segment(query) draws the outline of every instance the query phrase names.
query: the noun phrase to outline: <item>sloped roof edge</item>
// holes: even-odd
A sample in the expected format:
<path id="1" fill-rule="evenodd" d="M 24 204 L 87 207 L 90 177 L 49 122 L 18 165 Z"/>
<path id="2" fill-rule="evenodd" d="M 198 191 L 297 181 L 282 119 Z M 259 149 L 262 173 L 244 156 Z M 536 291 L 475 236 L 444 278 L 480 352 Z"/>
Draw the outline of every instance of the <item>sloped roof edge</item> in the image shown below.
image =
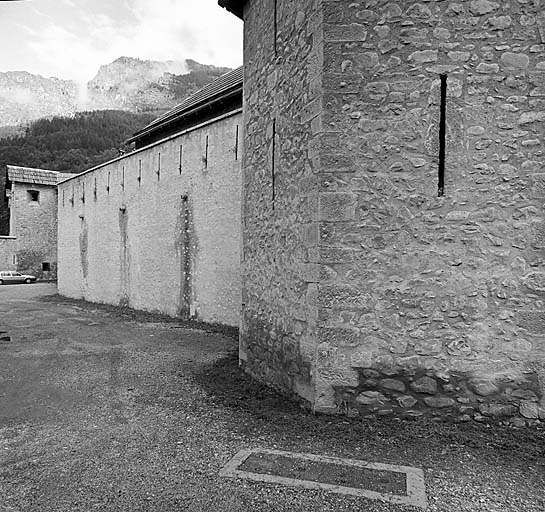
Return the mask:
<path id="1" fill-rule="evenodd" d="M 60 173 L 59 171 L 57 178 L 57 184 L 58 184 L 64 181 L 72 178 L 79 175 L 79 173 Z"/>
<path id="2" fill-rule="evenodd" d="M 8 180 L 12 182 L 48 185 L 54 186 L 57 184 L 59 172 L 57 171 L 17 166 L 7 165 L 8 176 Z"/>
<path id="3" fill-rule="evenodd" d="M 141 130 L 135 133 L 127 142 L 129 143 L 137 140 L 160 129 L 170 123 L 198 110 L 204 106 L 210 105 L 217 101 L 239 94 L 242 96 L 243 67 L 240 67 L 217 78 L 190 96 L 185 100 L 153 121 Z"/>
<path id="4" fill-rule="evenodd" d="M 243 17 L 243 7 L 247 0 L 219 0 L 218 3 L 220 6 L 226 9 L 238 17 L 242 19 Z"/>

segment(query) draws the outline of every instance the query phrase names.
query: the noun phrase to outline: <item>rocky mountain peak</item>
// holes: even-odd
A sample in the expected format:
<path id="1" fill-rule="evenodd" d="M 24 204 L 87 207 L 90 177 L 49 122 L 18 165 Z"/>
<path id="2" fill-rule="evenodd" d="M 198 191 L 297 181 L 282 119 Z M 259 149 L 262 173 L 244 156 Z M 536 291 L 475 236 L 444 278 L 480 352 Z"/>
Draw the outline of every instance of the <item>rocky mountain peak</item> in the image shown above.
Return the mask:
<path id="1" fill-rule="evenodd" d="M 147 111 L 160 112 L 168 109 L 202 85 L 203 80 L 209 82 L 229 69 L 205 65 L 192 60 L 171 61 L 154 61 L 122 56 L 110 63 L 101 66 L 93 79 L 84 85 L 72 81 L 32 74 L 26 71 L 16 71 L 0 72 L 0 127 L 22 124 L 44 117 L 73 114 L 78 111 L 105 109 L 117 109 L 139 112 Z M 199 74 L 196 80 L 191 77 L 193 73 Z"/>
<path id="2" fill-rule="evenodd" d="M 89 89 L 107 90 L 113 87 L 119 87 L 123 86 L 131 89 L 138 86 L 159 80 L 165 73 L 180 74 L 184 74 L 188 72 L 187 65 L 182 61 L 158 61 L 144 60 L 123 56 L 108 64 L 101 66 L 96 76 L 88 83 Z"/>

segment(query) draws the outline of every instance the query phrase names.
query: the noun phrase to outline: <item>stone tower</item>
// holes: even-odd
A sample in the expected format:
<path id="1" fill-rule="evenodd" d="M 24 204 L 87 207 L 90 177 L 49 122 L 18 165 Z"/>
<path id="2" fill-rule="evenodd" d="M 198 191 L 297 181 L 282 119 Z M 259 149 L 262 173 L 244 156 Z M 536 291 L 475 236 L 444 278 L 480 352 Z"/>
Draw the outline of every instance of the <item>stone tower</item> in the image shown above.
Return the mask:
<path id="1" fill-rule="evenodd" d="M 490 417 L 532 422 L 545 418 L 545 226 L 543 212 L 545 201 L 545 7 L 540 0 L 391 1 L 383 0 L 219 0 L 222 5 L 244 20 L 244 75 L 243 308 L 240 348 L 240 361 L 249 373 L 285 392 L 301 396 L 315 411 L 388 415 L 448 414 L 463 419 Z"/>

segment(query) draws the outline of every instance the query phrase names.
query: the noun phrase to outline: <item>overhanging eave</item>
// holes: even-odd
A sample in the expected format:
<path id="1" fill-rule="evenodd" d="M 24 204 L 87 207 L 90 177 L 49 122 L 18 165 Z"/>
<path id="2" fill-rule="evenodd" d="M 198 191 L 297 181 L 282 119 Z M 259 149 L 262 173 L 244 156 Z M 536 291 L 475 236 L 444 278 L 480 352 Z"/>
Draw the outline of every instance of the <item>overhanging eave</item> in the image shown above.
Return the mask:
<path id="1" fill-rule="evenodd" d="M 218 0 L 218 4 L 241 19 L 243 19 L 243 7 L 247 0 Z"/>

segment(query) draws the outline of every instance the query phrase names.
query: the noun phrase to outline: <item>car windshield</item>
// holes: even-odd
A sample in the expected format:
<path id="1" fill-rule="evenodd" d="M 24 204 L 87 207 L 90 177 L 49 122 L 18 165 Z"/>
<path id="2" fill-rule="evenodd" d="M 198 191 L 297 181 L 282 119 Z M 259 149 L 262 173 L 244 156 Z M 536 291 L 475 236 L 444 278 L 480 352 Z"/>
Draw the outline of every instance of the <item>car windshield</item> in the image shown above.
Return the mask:
<path id="1" fill-rule="evenodd" d="M 23 275 L 17 272 L 13 272 L 12 275 L 15 276 L 20 276 Z"/>

